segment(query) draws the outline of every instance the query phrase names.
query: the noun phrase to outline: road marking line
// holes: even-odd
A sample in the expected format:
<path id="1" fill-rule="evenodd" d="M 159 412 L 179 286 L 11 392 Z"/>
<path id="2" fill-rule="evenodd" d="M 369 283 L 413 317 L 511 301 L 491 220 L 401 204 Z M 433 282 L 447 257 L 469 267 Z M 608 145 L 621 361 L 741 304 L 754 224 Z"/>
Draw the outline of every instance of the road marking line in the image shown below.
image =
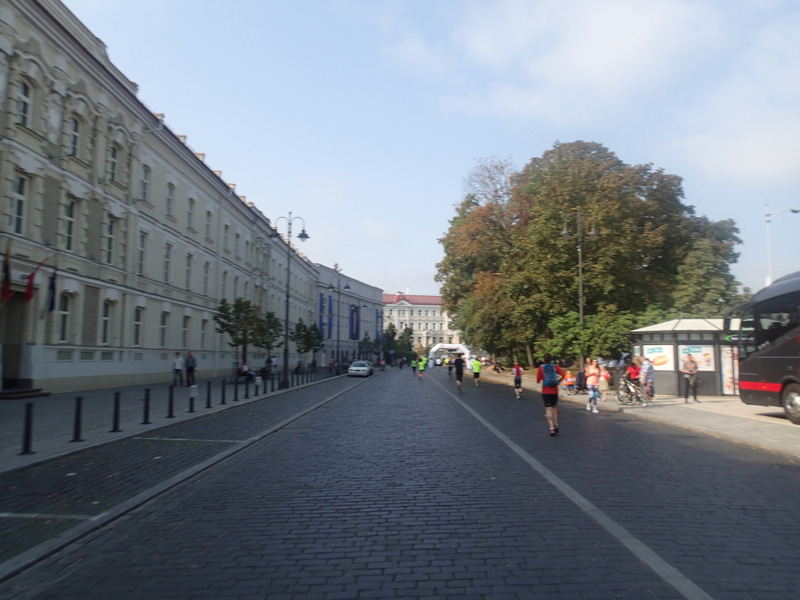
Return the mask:
<path id="1" fill-rule="evenodd" d="M 571 501 L 585 512 L 665 581 L 671 585 L 688 600 L 713 600 L 713 598 L 639 539 L 596 506 L 489 422 L 485 418 L 437 381 L 433 381 L 486 428 Z"/>
<path id="2" fill-rule="evenodd" d="M 182 442 L 193 442 L 216 443 L 243 443 L 249 440 L 227 440 L 203 439 L 181 438 L 149 437 L 151 436 L 137 436 L 132 439 L 141 440 L 161 441 Z"/>
<path id="3" fill-rule="evenodd" d="M 98 519 L 106 513 L 92 516 L 90 515 L 73 515 L 59 514 L 37 513 L 12 513 L 0 512 L 0 518 L 33 519 L 46 519 L 91 521 Z"/>

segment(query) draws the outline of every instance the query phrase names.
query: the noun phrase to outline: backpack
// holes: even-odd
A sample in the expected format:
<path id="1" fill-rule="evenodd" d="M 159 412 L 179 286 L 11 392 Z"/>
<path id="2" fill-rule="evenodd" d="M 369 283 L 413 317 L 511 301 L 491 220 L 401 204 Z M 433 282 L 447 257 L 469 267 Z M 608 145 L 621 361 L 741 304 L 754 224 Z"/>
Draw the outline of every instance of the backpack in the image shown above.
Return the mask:
<path id="1" fill-rule="evenodd" d="M 556 369 L 554 365 L 550 363 L 544 363 L 542 367 L 544 378 L 542 386 L 545 387 L 558 387 L 558 377 Z"/>

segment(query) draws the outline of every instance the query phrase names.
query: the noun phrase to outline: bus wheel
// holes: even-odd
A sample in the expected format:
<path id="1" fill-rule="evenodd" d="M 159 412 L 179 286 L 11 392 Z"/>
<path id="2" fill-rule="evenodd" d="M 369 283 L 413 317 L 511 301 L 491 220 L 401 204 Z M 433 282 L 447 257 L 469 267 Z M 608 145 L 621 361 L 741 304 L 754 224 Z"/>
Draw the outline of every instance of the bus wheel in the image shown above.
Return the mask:
<path id="1" fill-rule="evenodd" d="M 789 384 L 784 389 L 782 395 L 782 405 L 787 418 L 794 424 L 800 424 L 800 385 L 796 384 Z"/>

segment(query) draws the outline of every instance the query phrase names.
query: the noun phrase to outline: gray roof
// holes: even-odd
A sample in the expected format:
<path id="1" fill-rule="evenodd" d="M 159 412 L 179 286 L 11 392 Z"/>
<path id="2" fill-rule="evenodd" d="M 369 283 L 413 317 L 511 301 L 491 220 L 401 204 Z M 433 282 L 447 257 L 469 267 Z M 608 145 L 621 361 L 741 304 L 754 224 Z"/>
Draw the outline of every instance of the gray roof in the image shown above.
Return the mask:
<path id="1" fill-rule="evenodd" d="M 690 318 L 686 319 L 676 319 L 632 330 L 630 333 L 657 332 L 675 331 L 698 332 L 722 331 L 723 323 L 723 318 Z"/>

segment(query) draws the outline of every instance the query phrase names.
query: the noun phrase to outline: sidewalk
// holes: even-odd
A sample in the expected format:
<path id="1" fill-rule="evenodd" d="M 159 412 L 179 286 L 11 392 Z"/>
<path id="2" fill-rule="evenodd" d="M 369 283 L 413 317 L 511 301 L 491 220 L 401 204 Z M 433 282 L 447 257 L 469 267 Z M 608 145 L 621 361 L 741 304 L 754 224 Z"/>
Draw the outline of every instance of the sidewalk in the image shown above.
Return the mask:
<path id="1" fill-rule="evenodd" d="M 744 404 L 738 396 L 700 396 L 700 403 L 686 403 L 682 397 L 656 395 L 653 403 L 646 408 L 638 406 L 622 406 L 617 403 L 613 391 L 609 391 L 607 403 L 599 403 L 600 412 L 622 412 L 639 417 L 705 433 L 769 450 L 800 457 L 800 426 L 792 424 L 784 415 L 783 410 L 778 407 L 753 406 Z M 585 394 L 562 394 L 559 399 L 566 402 L 586 404 L 589 397 Z M 509 372 L 495 373 L 486 372 L 487 378 L 512 385 L 512 378 Z M 535 377 L 529 373 L 523 379 L 524 389 L 538 392 L 540 388 L 534 381 Z"/>
<path id="2" fill-rule="evenodd" d="M 288 391 L 269 388 L 265 394 L 263 384 L 256 395 L 254 385 L 226 383 L 224 392 L 221 378 L 212 381 L 209 393 L 208 381 L 198 381 L 197 390 L 177 385 L 173 390 L 173 417 L 169 417 L 169 401 L 170 385 L 166 383 L 60 394 L 26 400 L 0 400 L 0 474 L 40 463 L 46 460 L 107 443 L 132 437 L 148 431 L 201 417 Z M 22 454 L 26 406 L 33 403 L 33 421 L 31 446 L 32 454 Z M 78 396 L 82 397 L 82 414 L 79 441 L 74 441 L 76 402 Z M 112 431 L 116 392 L 120 398 L 119 432 Z M 150 389 L 149 423 L 145 423 L 145 394 Z M 190 412 L 192 393 L 196 393 L 194 412 Z M 289 390 L 301 389 L 305 385 L 297 385 Z"/>

